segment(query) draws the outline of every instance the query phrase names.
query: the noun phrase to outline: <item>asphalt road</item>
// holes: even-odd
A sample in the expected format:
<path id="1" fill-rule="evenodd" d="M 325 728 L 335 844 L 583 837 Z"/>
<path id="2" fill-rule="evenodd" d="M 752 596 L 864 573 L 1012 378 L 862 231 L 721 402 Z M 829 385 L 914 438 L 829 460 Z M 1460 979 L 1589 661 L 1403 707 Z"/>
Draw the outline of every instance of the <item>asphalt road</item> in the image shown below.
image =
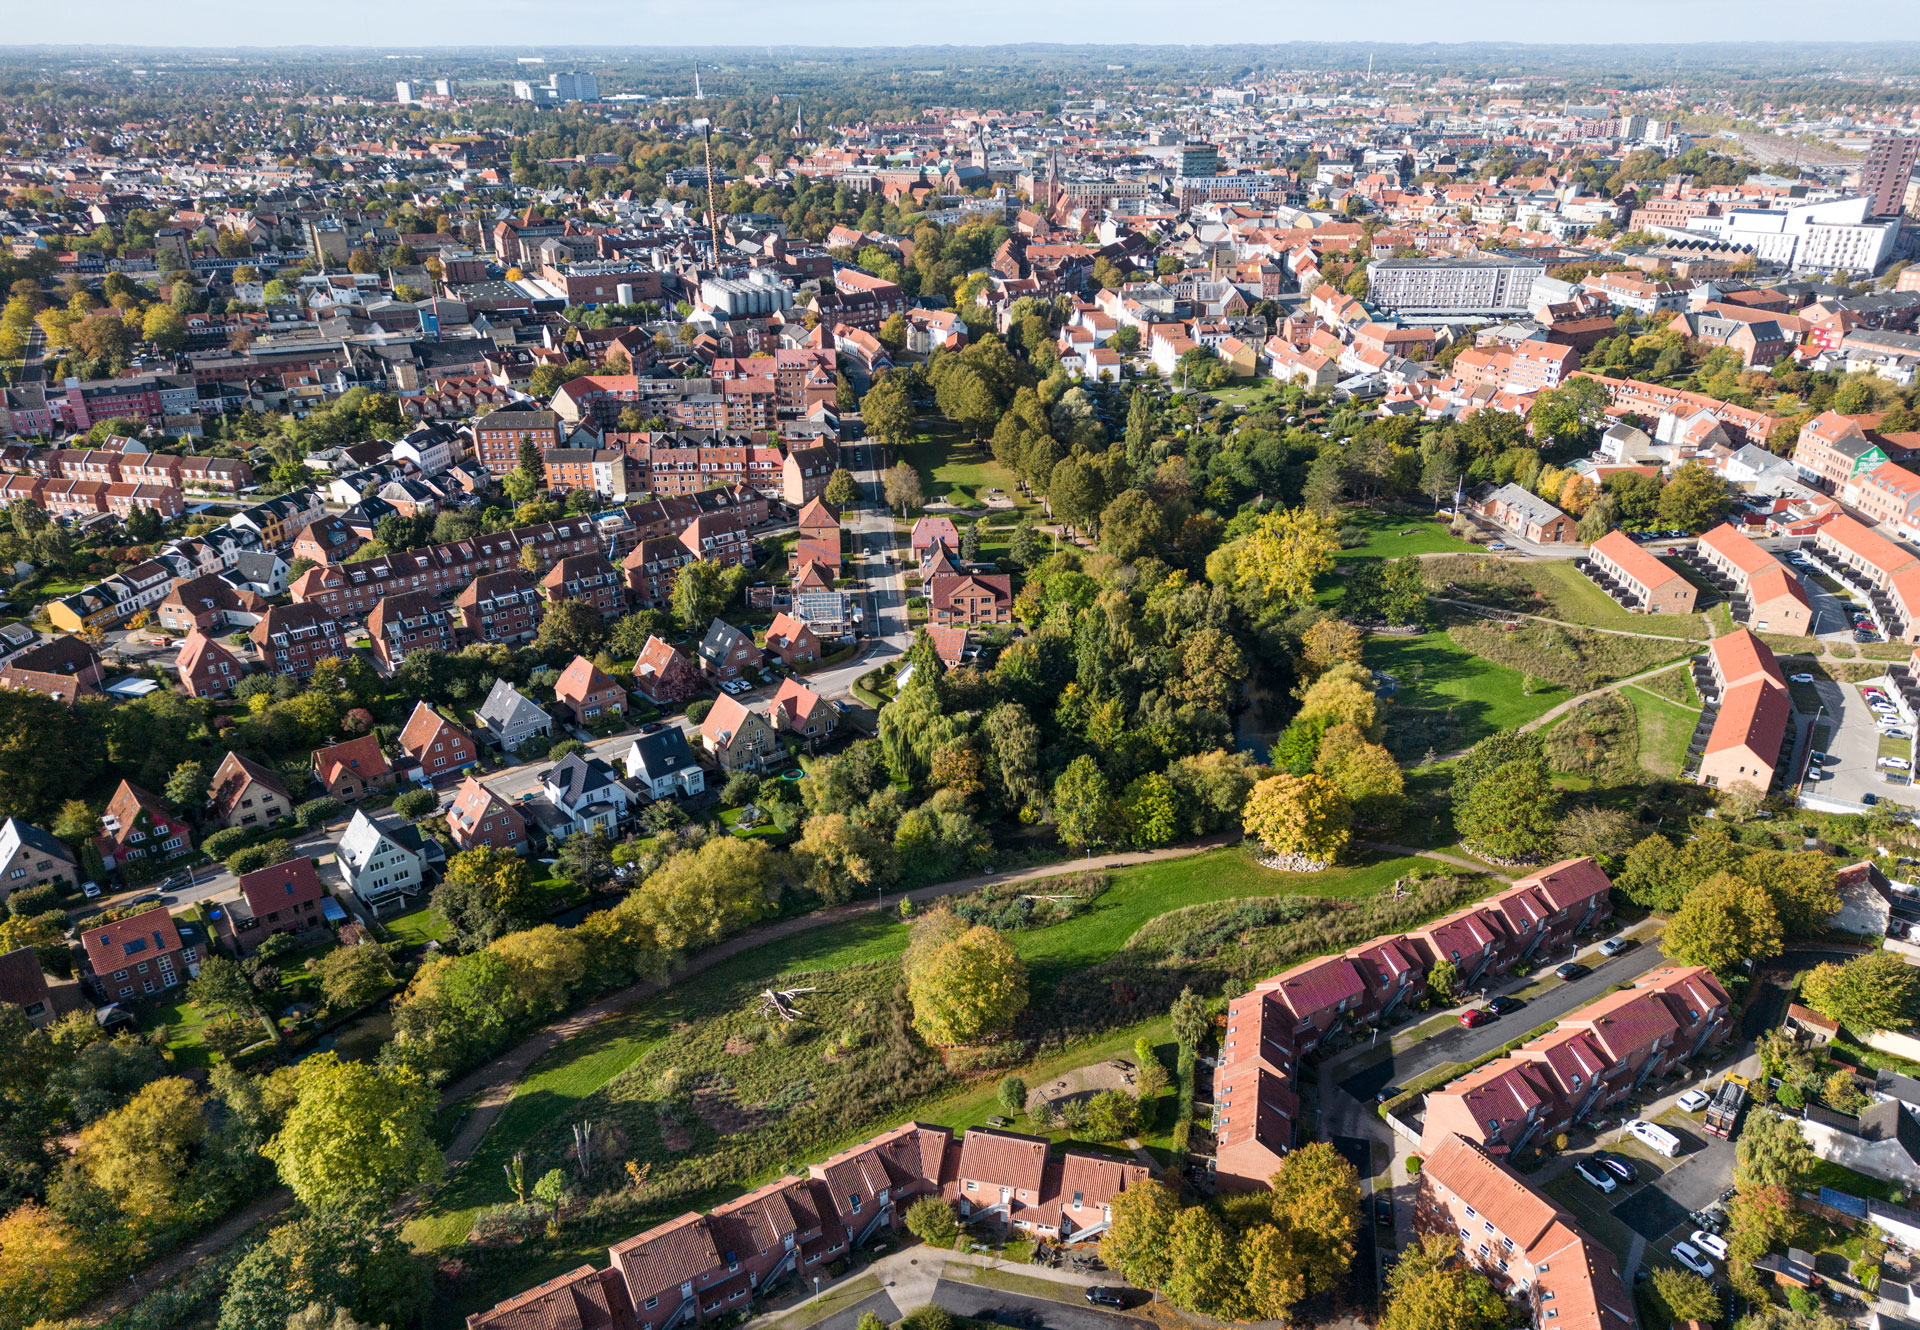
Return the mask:
<path id="1" fill-rule="evenodd" d="M 1139 1318 L 1096 1310 L 1090 1306 L 1072 1304 L 1002 1290 L 986 1286 L 954 1282 L 941 1279 L 935 1285 L 934 1302 L 952 1313 L 974 1319 L 993 1320 L 996 1312 L 1008 1311 L 1035 1314 L 1044 1330 L 1139 1330 Z"/>
<path id="2" fill-rule="evenodd" d="M 1363 1200 L 1360 1221 L 1355 1241 L 1355 1256 L 1348 1273 L 1348 1300 L 1350 1305 L 1363 1309 L 1370 1314 L 1377 1309 L 1379 1286 L 1376 1250 L 1376 1227 L 1371 1216 L 1371 1200 Z M 1370 1142 L 1359 1138 L 1337 1135 L 1330 1138 L 1330 1145 L 1351 1164 L 1361 1179 L 1370 1178 L 1374 1172 Z"/>
<path id="3" fill-rule="evenodd" d="M 199 901 L 233 894 L 237 887 L 237 878 L 220 863 L 202 864 L 194 872 L 192 885 L 168 889 L 162 893 L 162 903 L 175 911 Z M 79 923 L 107 909 L 125 904 L 138 896 L 159 890 L 157 882 L 90 900 L 82 900 L 68 910 L 69 920 Z M 323 828 L 293 838 L 292 843 L 296 849 L 316 857 L 331 851 L 340 831 Z"/>
<path id="4" fill-rule="evenodd" d="M 869 1312 L 876 1314 L 884 1323 L 891 1325 L 900 1320 L 903 1314 L 886 1291 L 882 1290 L 814 1324 L 811 1330 L 855 1330 L 862 1316 Z"/>
<path id="5" fill-rule="evenodd" d="M 1586 964 L 1598 962 L 1591 973 L 1526 1001 L 1521 1009 L 1474 1028 L 1456 1026 L 1363 1069 L 1339 1083 L 1341 1088 L 1362 1104 L 1369 1104 L 1382 1087 L 1409 1080 L 1447 1062 L 1468 1062 L 1599 997 L 1618 984 L 1627 983 L 1665 962 L 1657 945 L 1644 943 L 1626 954 L 1607 961 L 1595 955 L 1586 958 Z M 1525 988 L 1526 981 L 1511 981 L 1505 985 L 1492 987 L 1491 994 Z"/>

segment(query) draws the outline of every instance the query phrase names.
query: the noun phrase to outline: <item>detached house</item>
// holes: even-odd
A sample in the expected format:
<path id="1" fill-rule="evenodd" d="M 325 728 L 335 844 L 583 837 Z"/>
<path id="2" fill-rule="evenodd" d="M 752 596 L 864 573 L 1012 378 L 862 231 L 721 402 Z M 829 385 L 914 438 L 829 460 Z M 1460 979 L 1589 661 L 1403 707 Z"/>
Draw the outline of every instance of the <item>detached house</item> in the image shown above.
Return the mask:
<path id="1" fill-rule="evenodd" d="M 293 799 L 277 774 L 257 762 L 229 751 L 211 779 L 209 791 L 209 815 L 225 827 L 263 826 L 293 813 Z"/>
<path id="2" fill-rule="evenodd" d="M 588 727 L 605 718 L 624 714 L 628 700 L 624 688 L 585 657 L 576 656 L 562 673 L 555 686 L 556 703 L 570 710 L 577 725 Z"/>
<path id="3" fill-rule="evenodd" d="M 793 733 L 812 744 L 831 736 L 838 724 L 840 712 L 836 706 L 794 678 L 786 678 L 768 705 L 768 712 L 777 730 Z"/>
<path id="4" fill-rule="evenodd" d="M 429 848 L 416 828 L 386 814 L 370 815 L 358 809 L 336 848 L 335 862 L 346 886 L 376 918 L 405 911 L 423 888 Z"/>
<path id="5" fill-rule="evenodd" d="M 701 669 L 712 679 L 722 682 L 738 679 L 759 666 L 763 655 L 750 635 L 716 618 L 703 638 L 697 650 Z"/>
<path id="6" fill-rule="evenodd" d="M 461 781 L 447 815 L 448 826 L 456 846 L 463 851 L 485 847 L 525 854 L 528 842 L 527 821 L 520 811 L 470 774 Z"/>
<path id="7" fill-rule="evenodd" d="M 523 744 L 534 737 L 551 738 L 552 717 L 540 706 L 517 690 L 504 679 L 497 679 L 485 700 L 475 713 L 475 720 L 494 743 L 508 753 L 516 753 Z"/>
<path id="8" fill-rule="evenodd" d="M 704 773 L 687 742 L 683 731 L 674 725 L 658 724 L 649 727 L 633 740 L 627 753 L 625 766 L 629 780 L 654 800 L 697 795 L 705 790 Z"/>
<path id="9" fill-rule="evenodd" d="M 15 890 L 51 884 L 71 888 L 79 885 L 80 875 L 76 858 L 66 844 L 40 828 L 11 816 L 0 827 L 0 906 Z"/>
<path id="10" fill-rule="evenodd" d="M 724 771 L 759 770 L 780 750 L 774 730 L 759 713 L 748 708 L 737 698 L 728 694 L 721 694 L 701 724 L 700 735 L 706 750 Z"/>
<path id="11" fill-rule="evenodd" d="M 394 780 L 394 773 L 375 736 L 369 735 L 317 749 L 310 755 L 314 777 L 330 796 L 348 802 L 355 801 L 371 792 L 390 787 Z"/>
<path id="12" fill-rule="evenodd" d="M 999 624 L 1010 623 L 1013 599 L 1010 574 L 944 574 L 931 578 L 928 587 L 930 622 L 941 626 Z"/>
<path id="13" fill-rule="evenodd" d="M 242 956 L 248 954 L 269 935 L 278 932 L 296 933 L 325 926 L 328 900 L 311 858 L 301 856 L 242 876 L 238 881 L 237 895 L 225 901 L 224 931 Z"/>
<path id="14" fill-rule="evenodd" d="M 601 759 L 572 752 L 541 776 L 541 787 L 548 809 L 537 812 L 543 830 L 556 839 L 580 832 L 604 831 L 613 836 L 639 799 L 634 791 L 622 783 L 613 767 Z"/>
<path id="15" fill-rule="evenodd" d="M 106 866 L 110 868 L 139 859 L 168 859 L 192 849 L 189 829 L 184 820 L 172 812 L 157 797 L 123 779 L 100 818 L 103 833 L 98 842 Z"/>
<path id="16" fill-rule="evenodd" d="M 691 660 L 669 643 L 656 636 L 650 636 L 637 659 L 634 670 L 635 690 L 657 707 L 671 706 L 688 700 L 707 690 L 707 683 Z"/>
<path id="17" fill-rule="evenodd" d="M 417 703 L 400 735 L 399 744 L 402 751 L 418 765 L 421 778 L 427 781 L 439 780 L 478 762 L 478 746 L 470 735 L 444 718 L 425 701 Z"/>
<path id="18" fill-rule="evenodd" d="M 82 932 L 81 939 L 91 984 L 105 1002 L 135 1002 L 184 984 L 200 971 L 199 947 L 185 943 L 173 919 L 164 906 L 156 906 L 148 911 Z"/>
<path id="19" fill-rule="evenodd" d="M 237 656 L 223 644 L 195 628 L 185 639 L 175 663 L 183 691 L 191 698 L 226 697 L 245 674 L 245 666 Z"/>
<path id="20" fill-rule="evenodd" d="M 786 612 L 778 613 L 766 632 L 767 650 L 771 652 L 787 667 L 817 661 L 821 655 L 819 638 L 809 625 Z"/>

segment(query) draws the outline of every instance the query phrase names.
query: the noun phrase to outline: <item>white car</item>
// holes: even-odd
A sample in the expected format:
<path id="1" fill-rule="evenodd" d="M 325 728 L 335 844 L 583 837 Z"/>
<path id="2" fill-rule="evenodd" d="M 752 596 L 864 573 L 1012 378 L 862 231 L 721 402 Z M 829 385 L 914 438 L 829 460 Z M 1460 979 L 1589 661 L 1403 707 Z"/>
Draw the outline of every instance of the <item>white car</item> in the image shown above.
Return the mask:
<path id="1" fill-rule="evenodd" d="M 1697 1112 L 1703 1110 L 1711 1101 L 1711 1097 L 1705 1091 L 1696 1089 L 1688 1091 L 1679 1096 L 1676 1102 L 1679 1108 L 1687 1112 Z"/>
<path id="2" fill-rule="evenodd" d="M 1789 676 L 1790 682 L 1796 683 L 1809 684 L 1814 682 L 1814 676 L 1809 673 L 1797 673 Z"/>
<path id="3" fill-rule="evenodd" d="M 1608 1171 L 1598 1164 L 1589 1160 L 1582 1160 L 1575 1165 L 1575 1172 L 1585 1181 L 1605 1194 L 1610 1194 L 1616 1190 L 1618 1184 Z"/>
<path id="4" fill-rule="evenodd" d="M 1690 1244 L 1718 1260 L 1725 1262 L 1728 1249 L 1726 1241 L 1718 1235 L 1702 1230 L 1694 1230 L 1688 1240 Z"/>
<path id="5" fill-rule="evenodd" d="M 1878 765 L 1893 770 L 1910 770 L 1912 763 L 1907 759 L 1889 756 L 1878 759 Z"/>
<path id="6" fill-rule="evenodd" d="M 1711 1279 L 1715 1272 L 1712 1263 L 1697 1249 L 1687 1242 L 1675 1243 L 1671 1251 L 1673 1258 L 1689 1270 L 1705 1278 Z"/>

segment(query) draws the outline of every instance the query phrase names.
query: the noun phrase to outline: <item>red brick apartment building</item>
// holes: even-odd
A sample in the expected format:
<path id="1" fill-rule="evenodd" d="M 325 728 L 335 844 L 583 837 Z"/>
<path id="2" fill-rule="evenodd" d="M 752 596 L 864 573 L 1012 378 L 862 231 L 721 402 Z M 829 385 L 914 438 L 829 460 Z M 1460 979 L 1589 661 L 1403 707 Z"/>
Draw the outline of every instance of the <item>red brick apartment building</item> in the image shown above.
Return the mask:
<path id="1" fill-rule="evenodd" d="M 565 601 L 577 601 L 588 605 L 605 619 L 616 617 L 624 611 L 625 591 L 621 575 L 603 554 L 574 555 L 560 560 L 547 573 L 540 583 L 541 592 L 549 604 Z"/>
<path id="2" fill-rule="evenodd" d="M 522 409 L 515 404 L 478 419 L 473 426 L 475 459 L 497 478 L 506 476 L 518 466 L 520 444 L 530 441 L 541 454 L 560 445 L 562 436 L 559 418 L 553 411 L 544 408 Z"/>
<path id="3" fill-rule="evenodd" d="M 537 632 L 544 604 L 541 591 L 518 572 L 495 572 L 476 577 L 454 600 L 467 636 L 476 642 L 509 644 L 530 640 Z"/>
<path id="4" fill-rule="evenodd" d="M 431 592 L 410 592 L 384 597 L 375 604 L 366 621 L 374 653 L 384 668 L 391 671 L 409 655 L 421 650 L 449 652 L 455 649 L 455 612 Z"/>
<path id="5" fill-rule="evenodd" d="M 81 939 L 91 985 L 107 1002 L 132 1002 L 159 994 L 184 983 L 199 971 L 198 947 L 186 945 L 165 906 L 157 906 L 143 913 L 82 932 Z"/>
<path id="6" fill-rule="evenodd" d="M 1045 1139 L 983 1129 L 971 1129 L 957 1142 L 947 1128 L 908 1123 L 810 1166 L 805 1175 L 780 1178 L 705 1214 L 689 1212 L 611 1247 L 607 1270 L 583 1266 L 468 1319 L 469 1330 L 521 1330 L 526 1326 L 576 1324 L 619 1330 L 658 1330 L 720 1318 L 747 1306 L 756 1293 L 787 1280 L 800 1287 L 847 1251 L 898 1229 L 911 1202 L 923 1196 L 944 1196 L 964 1214 L 1043 1238 L 1098 1234 L 1109 1221 L 1114 1198 L 1149 1175 L 1140 1163 L 1075 1151 L 1054 1155 Z"/>
<path id="7" fill-rule="evenodd" d="M 340 624 L 327 609 L 318 604 L 272 605 L 250 631 L 249 637 L 255 649 L 259 666 L 264 672 L 308 677 L 319 660 L 329 657 L 343 658 L 348 652 Z"/>

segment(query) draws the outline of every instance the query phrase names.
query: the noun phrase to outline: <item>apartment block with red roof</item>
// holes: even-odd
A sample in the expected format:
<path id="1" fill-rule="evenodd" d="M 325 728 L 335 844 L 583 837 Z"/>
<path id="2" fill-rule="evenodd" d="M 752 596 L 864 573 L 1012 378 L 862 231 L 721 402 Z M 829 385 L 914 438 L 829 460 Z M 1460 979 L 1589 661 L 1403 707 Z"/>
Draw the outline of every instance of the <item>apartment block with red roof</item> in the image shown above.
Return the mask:
<path id="1" fill-rule="evenodd" d="M 1748 630 L 1742 629 L 1715 639 L 1708 649 L 1706 687 L 1710 698 L 1719 704 L 1695 777 L 1696 782 L 1721 789 L 1746 782 L 1765 794 L 1790 753 L 1789 746 L 1795 736 L 1792 704 L 1785 677 L 1767 644 Z"/>
<path id="2" fill-rule="evenodd" d="M 1920 506 L 1920 475 L 1894 462 L 1886 462 L 1853 475 L 1840 487 L 1839 496 L 1844 504 L 1856 510 L 1869 522 L 1897 527 L 1911 524 Z"/>
<path id="3" fill-rule="evenodd" d="M 1702 535 L 1696 545 L 1697 558 L 1732 584 L 1745 606 L 1736 604 L 1736 614 L 1745 609 L 1744 620 L 1757 630 L 1808 636 L 1812 617 L 1811 603 L 1798 578 L 1785 565 L 1730 523 L 1722 523 Z"/>
<path id="4" fill-rule="evenodd" d="M 367 617 L 366 624 L 375 656 L 386 671 L 391 672 L 409 655 L 424 649 L 448 653 L 456 648 L 455 628 L 459 622 L 454 610 L 432 593 L 423 591 L 389 595 L 377 602 Z"/>
<path id="5" fill-rule="evenodd" d="M 517 571 L 484 573 L 474 578 L 456 597 L 454 604 L 460 616 L 464 633 L 476 642 L 509 644 L 530 640 L 537 632 L 544 605 L 540 589 L 532 585 Z"/>
<path id="6" fill-rule="evenodd" d="M 621 576 L 606 557 L 600 554 L 583 554 L 560 559 L 547 573 L 540 583 L 542 593 L 549 604 L 570 600 L 585 603 L 604 619 L 616 618 L 625 607 L 625 589 Z"/>
<path id="7" fill-rule="evenodd" d="M 1471 1141 L 1453 1135 L 1440 1141 L 1427 1157 L 1420 1176 L 1415 1215 L 1417 1230 L 1458 1238 L 1463 1259 L 1489 1277 L 1507 1296 L 1531 1301 L 1536 1330 L 1632 1330 L 1637 1323 L 1633 1301 L 1624 1284 L 1615 1254 L 1582 1231 L 1574 1220 Z"/>
<path id="8" fill-rule="evenodd" d="M 1590 545 L 1587 560 L 1576 560 L 1576 565 L 1627 609 L 1640 613 L 1689 614 L 1694 611 L 1697 589 L 1685 577 L 1633 541 L 1623 532 L 1615 529 Z"/>

